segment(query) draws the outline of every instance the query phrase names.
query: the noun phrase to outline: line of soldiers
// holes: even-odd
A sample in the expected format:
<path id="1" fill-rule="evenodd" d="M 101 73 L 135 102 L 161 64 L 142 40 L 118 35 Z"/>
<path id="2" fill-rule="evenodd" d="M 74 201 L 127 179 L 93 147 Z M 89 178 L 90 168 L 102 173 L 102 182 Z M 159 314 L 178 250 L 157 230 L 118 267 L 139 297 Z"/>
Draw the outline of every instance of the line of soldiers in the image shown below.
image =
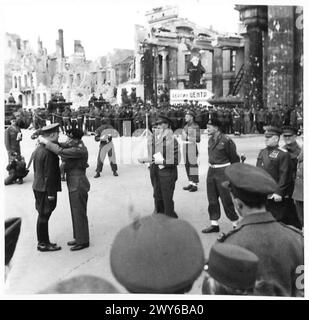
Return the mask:
<path id="1" fill-rule="evenodd" d="M 208 121 L 215 118 L 222 124 L 222 132 L 226 134 L 233 134 L 237 135 L 255 133 L 264 133 L 264 127 L 271 125 L 279 128 L 283 126 L 290 125 L 294 127 L 298 130 L 302 130 L 303 116 L 301 107 L 297 107 L 273 108 L 272 110 L 264 109 L 254 110 L 237 106 L 211 106 L 207 107 L 191 103 L 180 104 L 176 105 L 161 105 L 157 108 L 149 103 L 144 107 L 142 103 L 130 105 L 116 106 L 105 103 L 103 107 L 97 106 L 91 102 L 89 107 L 81 107 L 77 110 L 72 110 L 68 107 L 62 112 L 58 108 L 55 114 L 51 114 L 51 123 L 60 123 L 60 128 L 64 132 L 69 128 L 76 128 L 88 132 L 93 132 L 104 123 L 109 123 L 113 128 L 119 132 L 120 136 L 129 134 L 137 130 L 146 128 L 146 114 L 148 117 L 149 124 L 154 123 L 158 114 L 162 114 L 168 117 L 172 122 L 172 127 L 174 130 L 183 128 L 185 124 L 185 117 L 186 111 L 194 109 L 195 115 L 195 121 L 201 129 L 206 129 Z"/>

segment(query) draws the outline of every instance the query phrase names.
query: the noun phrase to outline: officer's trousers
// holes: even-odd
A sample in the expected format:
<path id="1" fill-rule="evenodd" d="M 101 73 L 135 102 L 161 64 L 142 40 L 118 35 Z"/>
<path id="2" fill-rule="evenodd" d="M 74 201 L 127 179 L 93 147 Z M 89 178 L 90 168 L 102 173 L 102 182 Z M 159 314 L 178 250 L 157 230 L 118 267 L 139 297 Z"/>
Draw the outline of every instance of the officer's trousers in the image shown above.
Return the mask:
<path id="1" fill-rule="evenodd" d="M 69 193 L 69 197 L 71 212 L 72 221 L 73 229 L 73 237 L 76 241 L 77 244 L 85 244 L 89 242 L 89 231 L 87 213 L 87 208 L 88 192 L 83 188 L 78 188 L 78 190 Z"/>
<path id="2" fill-rule="evenodd" d="M 198 166 L 198 151 L 197 146 L 194 142 L 189 144 L 184 144 L 183 147 L 183 154 L 187 176 L 189 181 L 195 183 L 195 184 L 199 183 Z"/>
<path id="3" fill-rule="evenodd" d="M 111 168 L 113 172 L 117 171 L 118 170 L 116 161 L 116 157 L 113 143 L 112 141 L 108 143 L 100 146 L 100 149 L 98 154 L 96 172 L 100 173 L 101 171 L 102 173 L 103 165 L 104 161 L 106 157 L 106 155 L 108 155 Z"/>
<path id="4" fill-rule="evenodd" d="M 157 165 L 153 164 L 150 167 L 150 175 L 151 181 L 153 188 L 153 193 L 155 209 L 155 213 L 162 213 L 168 216 L 177 218 L 177 216 L 174 210 L 174 205 L 173 196 L 176 182 L 178 177 L 177 168 L 176 166 L 166 167 L 160 170 Z"/>
<path id="5" fill-rule="evenodd" d="M 48 223 L 49 219 L 52 213 L 56 207 L 57 201 L 57 195 L 55 195 L 55 199 L 53 200 L 49 200 L 48 197 L 47 192 L 42 192 L 34 190 L 35 200 L 35 205 L 37 212 L 38 210 L 37 229 L 37 237 L 38 243 L 47 244 L 51 243 L 50 242 L 49 238 Z"/>
<path id="6" fill-rule="evenodd" d="M 229 190 L 222 186 L 222 182 L 228 180 L 224 172 L 225 167 L 221 168 L 209 168 L 206 182 L 208 202 L 209 204 L 208 209 L 210 220 L 219 220 L 221 215 L 220 207 L 219 198 L 220 197 L 226 216 L 232 221 L 238 220 L 238 217 L 235 211 L 234 207 Z"/>

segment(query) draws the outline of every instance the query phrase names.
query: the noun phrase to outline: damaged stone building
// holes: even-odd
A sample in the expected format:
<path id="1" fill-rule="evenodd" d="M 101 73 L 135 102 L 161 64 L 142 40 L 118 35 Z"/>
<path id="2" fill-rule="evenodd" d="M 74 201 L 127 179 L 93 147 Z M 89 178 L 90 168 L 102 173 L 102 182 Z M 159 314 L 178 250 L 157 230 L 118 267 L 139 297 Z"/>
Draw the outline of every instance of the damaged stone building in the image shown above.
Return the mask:
<path id="1" fill-rule="evenodd" d="M 31 47 L 28 41 L 22 41 L 18 35 L 6 33 L 5 66 L 5 95 L 7 98 L 11 92 L 14 97 L 16 102 L 21 104 L 26 108 L 44 107 L 46 102 L 50 100 L 52 94 L 56 94 L 61 92 L 66 100 L 73 103 L 73 107 L 86 106 L 92 93 L 98 95 L 102 93 L 104 97 L 109 100 L 114 100 L 114 87 L 123 82 L 125 82 L 129 79 L 133 61 L 133 50 L 117 49 L 103 57 L 100 57 L 94 61 L 90 61 L 86 59 L 84 48 L 79 40 L 74 40 L 74 52 L 70 56 L 66 56 L 64 50 L 64 40 L 63 29 L 58 30 L 58 36 L 55 53 L 48 55 L 47 50 L 43 48 L 42 40 L 38 39 L 38 48 L 35 52 Z"/>
<path id="2" fill-rule="evenodd" d="M 244 38 L 238 34 L 221 34 L 215 31 L 212 27 L 208 28 L 198 26 L 194 23 L 184 18 L 179 17 L 177 7 L 168 7 L 155 8 L 145 14 L 148 21 L 148 26 L 136 25 L 135 38 L 134 77 L 128 83 L 121 85 L 126 88 L 135 87 L 138 96 L 144 97 L 145 68 L 144 55 L 146 50 L 151 48 L 153 59 L 152 83 L 156 82 L 158 88 L 164 87 L 168 89 L 187 89 L 189 80 L 188 65 L 192 58 L 193 54 L 198 55 L 202 65 L 206 71 L 201 80 L 203 87 L 213 92 L 216 97 L 235 95 L 242 96 L 241 86 L 237 85 L 236 80 L 243 75 L 244 53 Z"/>

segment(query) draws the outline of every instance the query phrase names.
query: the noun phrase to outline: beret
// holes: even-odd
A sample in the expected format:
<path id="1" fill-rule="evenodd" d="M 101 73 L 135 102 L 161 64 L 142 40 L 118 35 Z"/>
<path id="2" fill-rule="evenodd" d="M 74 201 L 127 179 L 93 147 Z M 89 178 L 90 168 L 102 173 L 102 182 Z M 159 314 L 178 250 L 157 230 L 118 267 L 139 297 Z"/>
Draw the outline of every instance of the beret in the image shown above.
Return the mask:
<path id="1" fill-rule="evenodd" d="M 277 189 L 277 184 L 270 174 L 262 168 L 256 167 L 248 164 L 242 163 L 234 163 L 229 166 L 225 168 L 225 174 L 228 179 L 228 182 L 223 182 L 223 185 L 227 187 L 230 183 L 240 191 L 243 191 L 251 194 L 255 194 L 266 195 L 274 193 Z"/>
<path id="2" fill-rule="evenodd" d="M 238 289 L 249 289 L 254 287 L 257 275 L 259 259 L 254 253 L 244 248 L 230 244 L 221 243 L 213 245 L 210 251 L 208 263 L 208 272 L 210 276 L 220 283 L 231 288 Z"/>
<path id="3" fill-rule="evenodd" d="M 119 293 L 118 291 L 111 283 L 104 279 L 96 276 L 88 275 L 79 275 L 56 283 L 56 284 L 52 285 L 46 289 L 38 293 L 45 294 L 81 294 L 112 293 Z"/>
<path id="4" fill-rule="evenodd" d="M 267 126 L 269 127 L 266 127 L 265 135 L 266 137 L 270 137 L 274 135 L 276 135 L 280 136 L 281 134 L 281 129 L 277 127 L 271 126 Z"/>
<path id="5" fill-rule="evenodd" d="M 21 223 L 21 218 L 17 217 L 15 218 L 11 218 L 6 220 L 5 223 L 5 265 L 8 265 L 14 253 L 18 239 L 20 233 Z"/>
<path id="6" fill-rule="evenodd" d="M 205 264 L 204 251 L 199 236 L 194 228 L 187 222 L 182 220 L 169 217 L 163 214 L 155 214 L 141 218 L 120 230 L 116 236 L 113 242 L 110 254 L 111 269 L 115 277 L 128 291 L 136 293 L 176 293 L 191 286 L 195 280 L 201 273 Z"/>
<path id="7" fill-rule="evenodd" d="M 55 123 L 53 124 L 52 124 L 45 126 L 42 128 L 41 127 L 41 132 L 42 134 L 50 132 L 55 132 L 59 131 L 59 123 Z"/>

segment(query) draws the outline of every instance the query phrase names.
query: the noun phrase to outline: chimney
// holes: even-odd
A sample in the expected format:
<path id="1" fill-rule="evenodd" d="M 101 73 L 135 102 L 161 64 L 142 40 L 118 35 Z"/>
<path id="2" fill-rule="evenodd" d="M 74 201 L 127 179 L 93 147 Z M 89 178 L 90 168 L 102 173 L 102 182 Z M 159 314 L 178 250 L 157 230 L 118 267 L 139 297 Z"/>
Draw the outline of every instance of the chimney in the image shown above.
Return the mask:
<path id="1" fill-rule="evenodd" d="M 61 57 L 64 58 L 64 46 L 63 35 L 63 31 L 64 30 L 60 29 L 58 31 L 59 38 L 58 43 L 60 47 L 61 51 Z"/>

